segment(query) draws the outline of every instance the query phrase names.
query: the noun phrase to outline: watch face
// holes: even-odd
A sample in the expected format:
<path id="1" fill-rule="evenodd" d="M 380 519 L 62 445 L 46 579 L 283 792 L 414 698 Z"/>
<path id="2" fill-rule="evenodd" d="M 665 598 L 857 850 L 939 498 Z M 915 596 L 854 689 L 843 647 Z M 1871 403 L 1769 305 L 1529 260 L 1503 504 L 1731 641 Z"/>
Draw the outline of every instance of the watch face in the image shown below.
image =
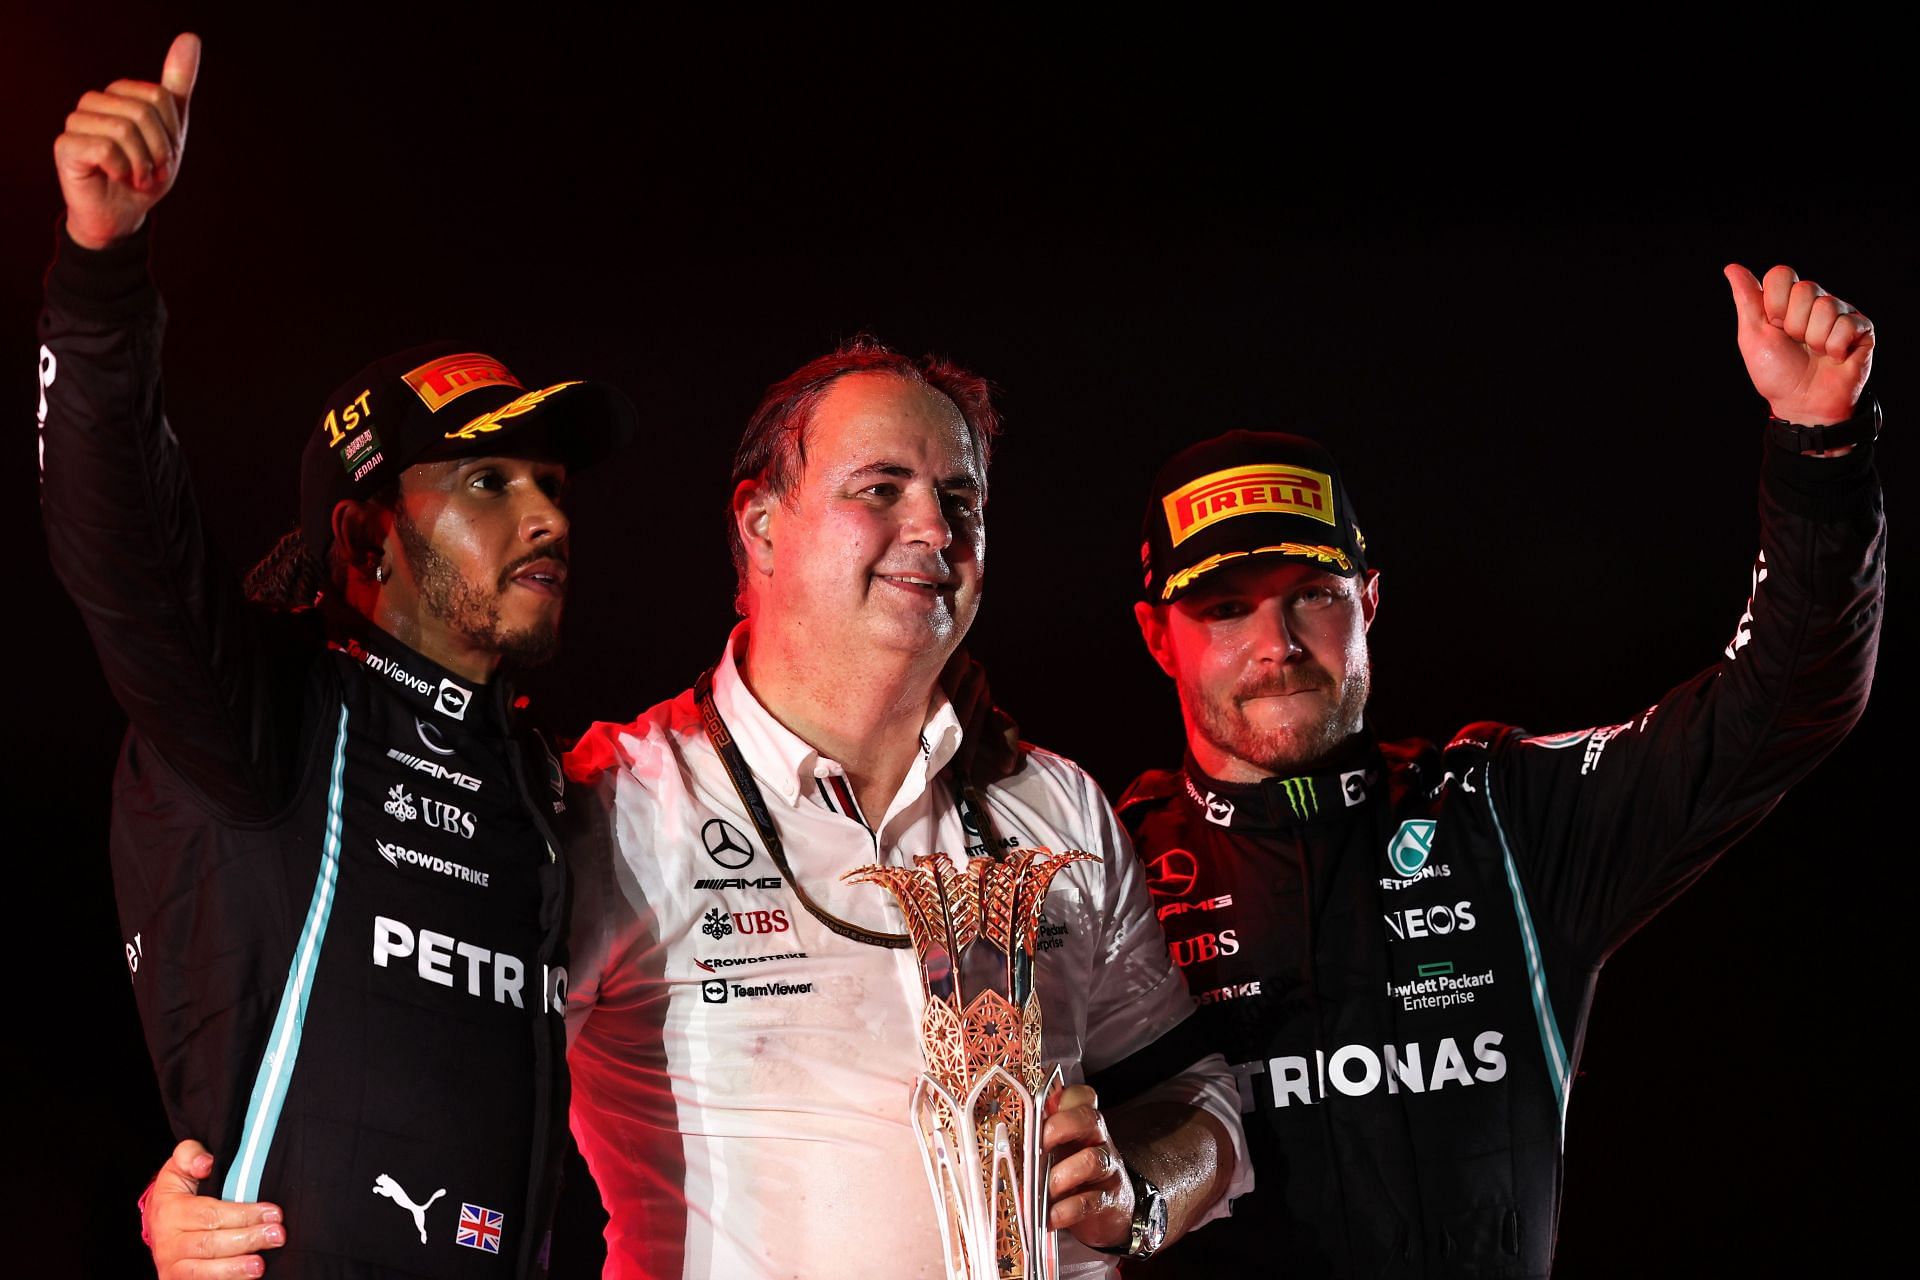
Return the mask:
<path id="1" fill-rule="evenodd" d="M 1152 1184 L 1141 1179 L 1141 1184 L 1146 1193 L 1144 1199 L 1136 1199 L 1133 1250 L 1136 1256 L 1147 1256 L 1158 1250 L 1165 1240 L 1169 1223 L 1169 1208 L 1166 1196 Z"/>

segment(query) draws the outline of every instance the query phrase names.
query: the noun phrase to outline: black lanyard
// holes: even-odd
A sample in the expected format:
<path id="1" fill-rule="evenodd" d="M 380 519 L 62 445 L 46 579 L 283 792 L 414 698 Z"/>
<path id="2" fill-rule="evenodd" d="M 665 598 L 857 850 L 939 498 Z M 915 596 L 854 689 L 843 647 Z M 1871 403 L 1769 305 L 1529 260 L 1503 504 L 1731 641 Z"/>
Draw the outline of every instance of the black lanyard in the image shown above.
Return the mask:
<path id="1" fill-rule="evenodd" d="M 695 695 L 704 730 L 724 766 L 742 804 L 774 862 L 807 912 L 835 933 L 854 941 L 883 948 L 902 949 L 911 946 L 910 935 L 870 930 L 843 920 L 824 909 L 809 895 L 793 873 L 771 813 L 729 729 L 717 709 L 712 692 L 713 667 L 708 669 L 696 680 Z M 975 817 L 975 823 L 989 856 L 1000 857 L 983 796 L 973 783 L 956 778 L 950 780 Z"/>

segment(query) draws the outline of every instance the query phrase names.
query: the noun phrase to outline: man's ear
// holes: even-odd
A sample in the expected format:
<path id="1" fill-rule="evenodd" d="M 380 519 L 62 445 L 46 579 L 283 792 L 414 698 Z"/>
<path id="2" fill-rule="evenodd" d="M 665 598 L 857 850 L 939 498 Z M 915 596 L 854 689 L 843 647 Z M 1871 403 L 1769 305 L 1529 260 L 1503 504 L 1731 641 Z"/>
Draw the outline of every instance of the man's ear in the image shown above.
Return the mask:
<path id="1" fill-rule="evenodd" d="M 1360 592 L 1363 615 L 1363 630 L 1370 630 L 1379 604 L 1379 592 L 1380 576 L 1379 571 L 1370 569 L 1366 571 L 1365 580 Z"/>
<path id="2" fill-rule="evenodd" d="M 1143 601 L 1134 603 L 1134 615 L 1145 645 L 1162 671 L 1170 678 L 1177 679 L 1176 669 L 1168 641 L 1168 631 L 1165 615 L 1165 606 L 1156 606 Z"/>
<path id="3" fill-rule="evenodd" d="M 732 495 L 731 511 L 737 533 L 744 549 L 749 572 L 763 575 L 771 573 L 773 568 L 773 543 L 770 529 L 773 510 L 780 501 L 761 479 L 751 478 L 740 481 Z"/>
<path id="4" fill-rule="evenodd" d="M 344 498 L 334 506 L 330 521 L 335 546 L 343 557 L 350 572 L 370 577 L 386 562 L 388 538 L 392 528 L 392 513 L 379 503 Z"/>

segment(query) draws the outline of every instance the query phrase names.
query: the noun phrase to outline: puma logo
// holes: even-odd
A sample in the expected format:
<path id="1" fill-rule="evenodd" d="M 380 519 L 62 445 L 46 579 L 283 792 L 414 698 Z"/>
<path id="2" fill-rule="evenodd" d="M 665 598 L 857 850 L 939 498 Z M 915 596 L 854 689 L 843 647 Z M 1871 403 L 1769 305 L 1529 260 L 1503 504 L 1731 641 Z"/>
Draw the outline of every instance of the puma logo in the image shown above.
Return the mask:
<path id="1" fill-rule="evenodd" d="M 376 1194 L 388 1197 L 410 1212 L 414 1219 L 422 1245 L 428 1241 L 425 1225 L 425 1213 L 434 1201 L 447 1193 L 444 1188 L 435 1191 L 425 1203 L 415 1204 L 401 1186 L 391 1177 L 383 1173 L 378 1176 L 372 1189 Z"/>

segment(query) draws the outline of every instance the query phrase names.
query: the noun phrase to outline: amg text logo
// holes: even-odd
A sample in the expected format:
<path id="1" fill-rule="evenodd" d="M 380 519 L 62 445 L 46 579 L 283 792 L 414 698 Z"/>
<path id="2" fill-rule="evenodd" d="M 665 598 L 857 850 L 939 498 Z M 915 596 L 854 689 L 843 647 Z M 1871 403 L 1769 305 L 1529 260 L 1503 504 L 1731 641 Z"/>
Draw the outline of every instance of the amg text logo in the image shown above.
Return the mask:
<path id="1" fill-rule="evenodd" d="M 387 753 L 389 757 L 437 779 L 449 782 L 471 792 L 478 792 L 482 782 L 474 776 L 451 769 L 437 762 L 411 755 L 391 747 Z"/>

